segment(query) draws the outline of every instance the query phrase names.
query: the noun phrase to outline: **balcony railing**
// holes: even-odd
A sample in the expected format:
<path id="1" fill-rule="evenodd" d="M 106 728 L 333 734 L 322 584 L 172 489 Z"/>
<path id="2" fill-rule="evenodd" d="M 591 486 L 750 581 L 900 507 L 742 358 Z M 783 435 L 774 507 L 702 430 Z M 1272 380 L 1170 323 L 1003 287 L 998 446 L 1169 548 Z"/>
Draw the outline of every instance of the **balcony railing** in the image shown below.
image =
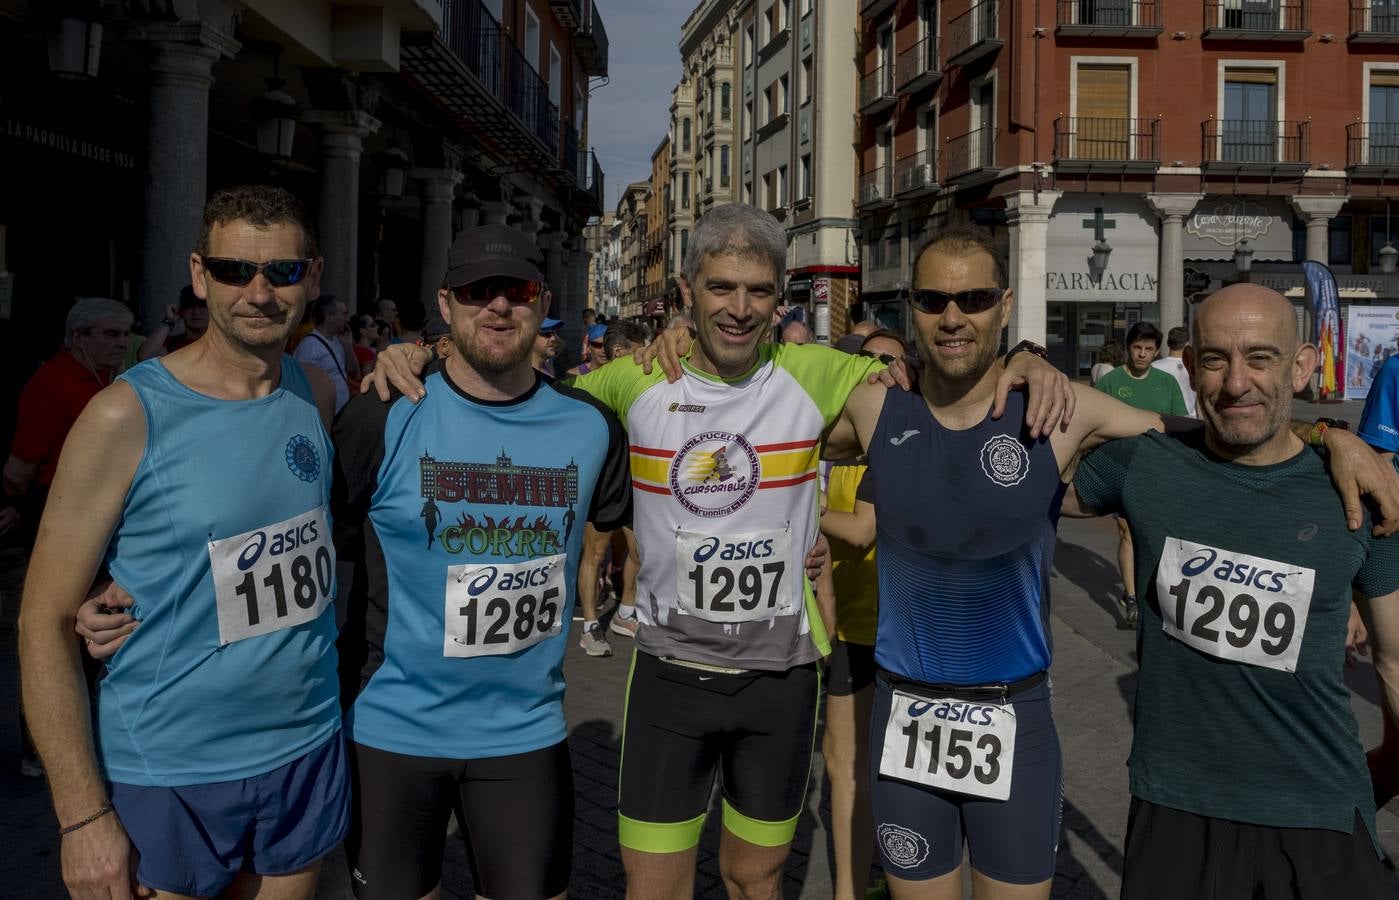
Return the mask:
<path id="1" fill-rule="evenodd" d="M 573 37 L 573 48 L 585 75 L 596 77 L 605 77 L 608 73 L 609 43 L 602 19 L 598 12 L 596 0 L 587 0 L 587 7 L 579 26 Z"/>
<path id="2" fill-rule="evenodd" d="M 1399 0 L 1350 0 L 1350 40 L 1359 43 L 1380 43 L 1399 42 Z"/>
<path id="3" fill-rule="evenodd" d="M 946 181 L 950 183 L 971 180 L 996 169 L 996 142 L 998 131 L 995 127 L 986 125 L 959 136 L 949 138 L 944 146 L 943 159 Z"/>
<path id="4" fill-rule="evenodd" d="M 1308 121 L 1245 120 L 1211 120 L 1202 122 L 1203 140 L 1202 158 L 1206 165 L 1229 168 L 1269 168 L 1288 167 L 1305 169 L 1308 165 Z"/>
<path id="5" fill-rule="evenodd" d="M 1000 0 L 981 0 L 971 7 L 969 11 L 952 19 L 949 23 L 947 31 L 947 63 L 951 65 L 966 65 L 986 55 L 996 52 L 1003 44 L 999 27 Z"/>
<path id="6" fill-rule="evenodd" d="M 890 106 L 896 101 L 893 66 L 880 64 L 873 72 L 862 76 L 860 90 L 860 105 L 861 111 L 868 114 L 877 112 Z"/>
<path id="7" fill-rule="evenodd" d="M 929 35 L 898 55 L 896 66 L 896 80 L 899 91 L 914 91 L 935 83 L 942 78 L 938 57 L 938 40 L 936 35 Z"/>
<path id="8" fill-rule="evenodd" d="M 892 169 L 887 166 L 882 166 L 861 174 L 859 180 L 858 206 L 863 207 L 874 207 L 891 202 L 893 194 L 892 185 Z"/>
<path id="9" fill-rule="evenodd" d="M 557 151 L 560 146 L 560 118 L 558 109 L 549 98 L 548 85 L 513 44 L 506 44 L 504 57 L 505 71 L 505 102 L 507 107 L 542 144 Z"/>
<path id="10" fill-rule="evenodd" d="M 579 0 L 549 0 L 549 5 L 556 18 L 561 26 L 568 29 L 577 28 L 580 23 L 582 15 Z"/>
<path id="11" fill-rule="evenodd" d="M 1278 40 L 1293 41 L 1305 39 L 1310 33 L 1308 0 L 1205 0 L 1203 37 L 1209 39 L 1254 40 Z"/>
<path id="12" fill-rule="evenodd" d="M 1061 35 L 1090 36 L 1149 37 L 1162 32 L 1160 16 L 1159 0 L 1058 0 L 1056 33 Z"/>
<path id="13" fill-rule="evenodd" d="M 867 19 L 877 16 L 896 5 L 896 0 L 861 0 L 860 7 L 860 12 L 863 17 Z"/>
<path id="14" fill-rule="evenodd" d="M 1367 174 L 1367 170 L 1374 172 L 1391 172 L 1399 170 L 1399 123 L 1381 122 L 1354 122 L 1347 126 L 1347 169 L 1354 174 Z"/>
<path id="15" fill-rule="evenodd" d="M 1072 167 L 1076 163 L 1089 163 L 1094 168 L 1155 168 L 1159 163 L 1159 141 L 1160 119 L 1147 118 L 1081 117 L 1060 117 L 1055 120 L 1054 153 L 1055 162 L 1062 168 Z"/>
<path id="16" fill-rule="evenodd" d="M 938 190 L 938 177 L 935 151 L 929 148 L 904 157 L 896 161 L 894 175 L 894 188 L 897 196 L 914 196 Z"/>

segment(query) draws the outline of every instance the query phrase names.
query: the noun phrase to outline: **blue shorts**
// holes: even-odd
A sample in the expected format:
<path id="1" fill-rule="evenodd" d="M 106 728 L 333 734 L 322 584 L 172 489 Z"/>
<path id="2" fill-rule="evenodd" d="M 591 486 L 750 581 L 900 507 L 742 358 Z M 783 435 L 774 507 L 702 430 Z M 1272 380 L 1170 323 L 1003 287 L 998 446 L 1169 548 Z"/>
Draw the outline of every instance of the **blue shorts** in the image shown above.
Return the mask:
<path id="1" fill-rule="evenodd" d="M 1053 878 L 1062 810 L 1062 764 L 1059 743 L 1052 715 L 1048 678 L 1009 696 L 1017 721 L 1009 797 L 1004 801 L 942 791 L 879 774 L 885 732 L 891 709 L 892 692 L 888 674 L 878 673 L 870 733 L 871 795 L 877 850 L 882 866 L 889 875 L 911 881 L 931 880 L 960 868 L 965 843 L 973 868 L 993 880 L 1016 884 L 1036 884 Z M 956 692 L 900 683 L 900 690 L 935 697 L 956 697 Z M 965 697 L 973 700 L 974 688 Z"/>
<path id="2" fill-rule="evenodd" d="M 111 784 L 111 802 L 140 857 L 136 875 L 138 883 L 162 891 L 195 896 L 215 896 L 225 890 L 240 871 L 272 876 L 291 874 L 315 862 L 340 843 L 348 831 L 350 807 L 349 773 L 343 736 L 338 729 L 332 737 L 309 753 L 268 773 L 234 781 L 173 787 Z"/>

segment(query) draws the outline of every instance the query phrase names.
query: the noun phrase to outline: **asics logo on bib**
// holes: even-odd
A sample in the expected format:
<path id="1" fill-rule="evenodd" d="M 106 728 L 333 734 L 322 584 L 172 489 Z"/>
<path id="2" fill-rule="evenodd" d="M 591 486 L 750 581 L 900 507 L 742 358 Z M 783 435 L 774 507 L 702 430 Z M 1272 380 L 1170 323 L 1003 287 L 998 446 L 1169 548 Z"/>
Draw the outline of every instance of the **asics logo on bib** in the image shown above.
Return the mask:
<path id="1" fill-rule="evenodd" d="M 237 558 L 237 568 L 241 571 L 246 571 L 254 566 L 266 550 L 269 557 L 275 557 L 304 545 L 318 541 L 320 537 L 316 521 L 309 521 L 296 528 L 289 529 L 283 532 L 273 532 L 269 540 L 269 533 L 265 531 L 257 531 L 249 540 Z"/>
<path id="2" fill-rule="evenodd" d="M 1227 559 L 1220 560 L 1218 552 L 1212 548 L 1207 548 L 1181 565 L 1181 574 L 1187 577 L 1197 576 L 1219 561 L 1219 565 L 1210 573 L 1221 582 L 1244 585 L 1275 594 L 1283 590 L 1286 578 L 1300 572 L 1281 572 Z"/>
<path id="3" fill-rule="evenodd" d="M 987 726 L 992 724 L 992 707 L 968 703 L 924 702 L 911 703 L 908 710 L 910 718 L 919 718 L 932 709 L 932 717 L 951 722 L 966 722 L 971 724 Z"/>
<path id="4" fill-rule="evenodd" d="M 478 596 L 493 588 L 499 591 L 516 591 L 531 587 L 538 587 L 548 583 L 554 562 L 546 562 L 532 568 L 522 568 L 515 567 L 503 572 L 495 566 L 486 566 L 467 583 L 466 590 L 469 596 Z"/>
<path id="5" fill-rule="evenodd" d="M 709 537 L 693 552 L 693 560 L 698 563 L 706 562 L 713 558 L 728 561 L 768 558 L 774 556 L 773 539 L 746 541 L 722 541 L 717 537 Z"/>

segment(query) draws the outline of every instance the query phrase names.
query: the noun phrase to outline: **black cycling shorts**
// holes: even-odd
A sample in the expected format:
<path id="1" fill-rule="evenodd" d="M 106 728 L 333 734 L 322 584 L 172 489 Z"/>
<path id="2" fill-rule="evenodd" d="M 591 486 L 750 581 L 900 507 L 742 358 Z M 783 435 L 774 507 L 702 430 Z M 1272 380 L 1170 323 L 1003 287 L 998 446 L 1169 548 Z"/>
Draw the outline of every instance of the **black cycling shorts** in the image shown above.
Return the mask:
<path id="1" fill-rule="evenodd" d="M 565 892 L 570 878 L 574 797 L 570 759 L 566 741 L 543 749 L 517 755 L 471 760 L 454 760 L 403 755 L 354 743 L 349 744 L 353 783 L 351 829 L 346 845 L 355 896 L 361 900 L 417 900 L 440 883 L 448 817 L 457 812 L 477 894 L 485 897 L 542 900 Z"/>
<path id="2" fill-rule="evenodd" d="M 826 684 L 828 694 L 834 696 L 851 696 L 874 683 L 877 670 L 873 646 L 847 642 L 836 638 L 832 643 L 832 651 L 827 664 Z"/>
<path id="3" fill-rule="evenodd" d="M 688 850 L 698 844 L 717 771 L 723 800 L 723 824 L 728 831 L 752 844 L 775 847 L 790 843 L 806 799 L 821 679 L 815 662 L 780 671 L 749 671 L 726 674 L 684 666 L 636 651 L 629 680 L 619 787 L 619 838 L 624 848 L 660 854 Z"/>
<path id="4" fill-rule="evenodd" d="M 1198 900 L 1231 900 L 1238 897 L 1288 898 L 1292 900 L 1330 900 L 1336 898 L 1375 898 L 1392 896 L 1393 884 L 1357 811 L 1351 833 L 1317 829 L 1261 826 L 1199 815 L 1132 797 L 1125 841 L 1121 900 L 1163 900 L 1188 897 Z"/>
<path id="5" fill-rule="evenodd" d="M 1016 884 L 1036 884 L 1053 878 L 1062 814 L 1062 760 L 1050 702 L 1051 689 L 1046 676 L 1033 686 L 1008 695 L 1017 721 L 1009 797 L 1003 801 L 940 790 L 880 775 L 882 751 L 891 710 L 892 692 L 889 677 L 882 673 L 877 678 L 870 739 L 871 795 L 877 849 L 882 867 L 890 876 L 913 881 L 931 880 L 961 867 L 964 843 L 974 869 L 993 880 Z M 901 682 L 900 688 L 919 695 L 956 698 L 955 691 L 934 688 L 922 689 Z M 963 695 L 970 698 L 979 690 L 972 688 Z"/>

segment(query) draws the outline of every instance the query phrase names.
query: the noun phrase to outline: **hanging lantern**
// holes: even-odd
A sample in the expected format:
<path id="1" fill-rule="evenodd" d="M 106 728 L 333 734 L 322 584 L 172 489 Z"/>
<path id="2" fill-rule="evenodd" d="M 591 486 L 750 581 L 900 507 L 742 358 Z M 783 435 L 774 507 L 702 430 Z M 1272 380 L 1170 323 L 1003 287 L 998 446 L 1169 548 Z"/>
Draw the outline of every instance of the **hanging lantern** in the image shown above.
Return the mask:
<path id="1" fill-rule="evenodd" d="M 1234 254 L 1234 261 L 1237 272 L 1241 275 L 1246 275 L 1250 272 L 1251 264 L 1254 254 L 1254 250 L 1249 246 L 1249 242 L 1245 239 L 1238 242 Z"/>
<path id="2" fill-rule="evenodd" d="M 380 195 L 388 199 L 400 199 L 403 195 L 410 163 L 409 156 L 396 144 L 391 144 L 377 158 L 380 180 Z"/>
<path id="3" fill-rule="evenodd" d="M 49 21 L 45 30 L 49 71 L 58 78 L 73 79 L 87 79 L 97 77 L 102 42 L 103 26 L 99 21 L 75 15 L 69 15 Z"/>

